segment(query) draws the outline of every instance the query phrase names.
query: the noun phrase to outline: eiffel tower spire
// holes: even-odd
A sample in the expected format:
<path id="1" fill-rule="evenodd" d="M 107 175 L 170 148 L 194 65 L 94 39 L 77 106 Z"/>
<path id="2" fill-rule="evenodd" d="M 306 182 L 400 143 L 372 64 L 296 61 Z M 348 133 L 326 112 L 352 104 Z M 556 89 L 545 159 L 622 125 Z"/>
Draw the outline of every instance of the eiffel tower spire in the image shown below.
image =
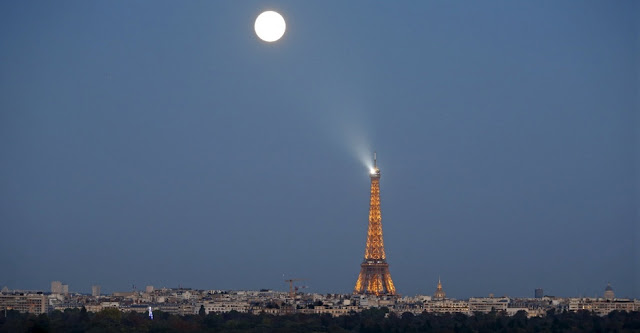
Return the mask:
<path id="1" fill-rule="evenodd" d="M 374 152 L 374 166 L 370 174 L 371 181 L 370 200 L 369 220 L 367 237 L 364 260 L 362 264 L 359 276 L 354 289 L 354 293 L 359 294 L 391 295 L 395 295 L 395 288 L 389 272 L 384 246 L 382 228 L 382 223 L 380 205 L 380 188 L 379 184 L 380 176 L 380 171 L 377 165 L 377 156 Z"/>

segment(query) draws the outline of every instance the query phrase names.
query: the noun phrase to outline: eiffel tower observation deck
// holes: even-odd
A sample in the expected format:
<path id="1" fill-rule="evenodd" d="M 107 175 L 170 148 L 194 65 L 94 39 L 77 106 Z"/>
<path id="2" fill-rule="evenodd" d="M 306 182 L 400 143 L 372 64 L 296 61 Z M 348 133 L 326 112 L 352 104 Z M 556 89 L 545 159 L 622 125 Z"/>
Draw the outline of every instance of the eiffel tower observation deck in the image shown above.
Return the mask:
<path id="1" fill-rule="evenodd" d="M 395 295 L 396 291 L 389 271 L 389 266 L 386 260 L 383 237 L 381 212 L 380 207 L 380 171 L 377 165 L 377 156 L 374 152 L 374 165 L 371 171 L 370 176 L 371 181 L 369 219 L 364 261 L 361 265 L 361 269 L 354 290 L 354 294 Z"/>

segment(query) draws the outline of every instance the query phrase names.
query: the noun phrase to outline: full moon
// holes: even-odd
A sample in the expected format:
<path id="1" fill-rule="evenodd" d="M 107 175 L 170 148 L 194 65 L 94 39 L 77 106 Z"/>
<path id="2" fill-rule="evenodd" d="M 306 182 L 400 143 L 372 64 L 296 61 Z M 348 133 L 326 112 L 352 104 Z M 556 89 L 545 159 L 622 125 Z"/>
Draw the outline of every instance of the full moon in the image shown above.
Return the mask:
<path id="1" fill-rule="evenodd" d="M 278 40 L 282 37 L 284 33 L 286 28 L 286 24 L 284 18 L 278 13 L 274 11 L 265 11 L 259 15 L 256 19 L 254 28 L 256 33 L 258 37 L 264 41 L 269 42 L 273 42 Z"/>

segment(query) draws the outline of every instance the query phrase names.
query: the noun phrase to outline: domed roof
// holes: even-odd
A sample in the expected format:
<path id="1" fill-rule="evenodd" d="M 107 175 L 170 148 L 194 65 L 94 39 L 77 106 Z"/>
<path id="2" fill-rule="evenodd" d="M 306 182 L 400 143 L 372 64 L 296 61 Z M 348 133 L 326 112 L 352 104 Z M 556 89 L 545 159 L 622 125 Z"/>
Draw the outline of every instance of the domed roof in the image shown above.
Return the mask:
<path id="1" fill-rule="evenodd" d="M 443 289 L 442 286 L 440 279 L 439 277 L 436 293 L 435 291 L 434 296 L 434 298 L 439 299 L 444 299 L 446 296 L 446 294 Z"/>
<path id="2" fill-rule="evenodd" d="M 613 291 L 613 289 L 610 285 L 609 283 L 605 289 L 605 291 Z"/>

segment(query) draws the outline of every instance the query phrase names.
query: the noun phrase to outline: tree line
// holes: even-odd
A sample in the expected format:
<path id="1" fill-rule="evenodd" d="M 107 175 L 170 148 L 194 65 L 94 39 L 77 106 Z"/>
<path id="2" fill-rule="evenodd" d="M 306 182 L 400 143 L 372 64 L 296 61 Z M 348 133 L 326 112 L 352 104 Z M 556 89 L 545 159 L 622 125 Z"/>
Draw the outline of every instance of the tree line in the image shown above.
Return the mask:
<path id="1" fill-rule="evenodd" d="M 11 310 L 0 314 L 0 332 L 183 332 L 390 332 L 640 332 L 640 312 L 615 311 L 605 316 L 599 316 L 587 311 L 557 313 L 551 309 L 544 317 L 527 318 L 526 313 L 522 311 L 511 317 L 501 312 L 479 313 L 472 316 L 461 314 L 434 314 L 424 313 L 417 315 L 407 312 L 400 315 L 390 312 L 385 308 L 374 308 L 340 317 L 332 317 L 328 315 L 292 314 L 279 316 L 264 314 L 255 315 L 235 312 L 220 314 L 205 314 L 201 310 L 199 314 L 180 316 L 156 310 L 152 321 L 146 313 L 122 312 L 115 308 L 105 309 L 96 313 L 88 312 L 84 308 L 58 311 L 40 315 L 21 313 Z"/>

